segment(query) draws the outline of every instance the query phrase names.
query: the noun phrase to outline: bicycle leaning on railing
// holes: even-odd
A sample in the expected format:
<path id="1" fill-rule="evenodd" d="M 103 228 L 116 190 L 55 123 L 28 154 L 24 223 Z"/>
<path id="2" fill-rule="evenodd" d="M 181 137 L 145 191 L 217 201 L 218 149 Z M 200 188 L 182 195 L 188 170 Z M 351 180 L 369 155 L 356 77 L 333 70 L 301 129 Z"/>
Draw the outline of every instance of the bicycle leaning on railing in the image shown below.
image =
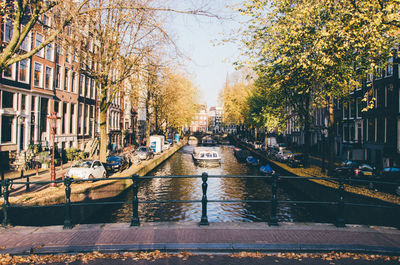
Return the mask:
<path id="1" fill-rule="evenodd" d="M 393 206 L 373 204 L 351 203 L 344 200 L 345 195 L 344 178 L 299 177 L 295 176 L 279 176 L 275 175 L 267 176 L 246 176 L 228 175 L 218 176 L 205 173 L 201 175 L 167 176 L 146 176 L 140 177 L 136 174 L 129 177 L 123 177 L 102 179 L 76 180 L 67 177 L 63 180 L 29 182 L 31 184 L 49 185 L 50 183 L 63 184 L 65 188 L 65 204 L 59 204 L 65 208 L 64 229 L 70 229 L 73 227 L 71 210 L 73 206 L 101 205 L 120 204 L 132 204 L 133 212 L 132 210 L 131 226 L 140 226 L 139 203 L 201 203 L 202 207 L 201 216 L 199 224 L 204 226 L 209 225 L 207 207 L 208 203 L 268 203 L 271 205 L 269 214 L 268 225 L 273 226 L 278 226 L 278 206 L 284 204 L 305 204 L 330 205 L 336 207 L 336 218 L 335 225 L 338 227 L 345 227 L 345 209 L 346 205 L 365 207 L 392 208 L 398 212 L 400 208 L 397 206 Z M 154 179 L 156 178 L 202 178 L 202 195 L 201 200 L 176 200 L 154 201 L 139 200 L 138 196 L 139 186 L 139 181 L 143 179 Z M 209 178 L 253 178 L 264 179 L 270 182 L 272 193 L 269 200 L 260 200 L 256 199 L 248 200 L 208 200 L 207 196 L 208 186 L 207 182 Z M 123 180 L 128 179 L 132 180 L 131 188 L 133 192 L 133 196 L 132 201 L 92 202 L 71 202 L 71 184 L 90 181 L 90 182 L 97 181 Z M 278 201 L 278 185 L 281 180 L 311 180 L 313 179 L 323 180 L 335 183 L 337 195 L 337 201 L 294 201 L 290 200 Z M 3 198 L 3 203 L 2 207 L 3 215 L 2 226 L 9 226 L 9 208 L 12 207 L 9 202 L 10 192 L 10 186 L 13 184 L 19 184 L 26 185 L 28 182 L 19 181 L 12 181 L 8 179 L 2 179 L 0 182 L 0 194 Z M 386 184 L 395 184 L 397 183 L 380 182 L 376 181 L 377 184 L 383 183 Z"/>

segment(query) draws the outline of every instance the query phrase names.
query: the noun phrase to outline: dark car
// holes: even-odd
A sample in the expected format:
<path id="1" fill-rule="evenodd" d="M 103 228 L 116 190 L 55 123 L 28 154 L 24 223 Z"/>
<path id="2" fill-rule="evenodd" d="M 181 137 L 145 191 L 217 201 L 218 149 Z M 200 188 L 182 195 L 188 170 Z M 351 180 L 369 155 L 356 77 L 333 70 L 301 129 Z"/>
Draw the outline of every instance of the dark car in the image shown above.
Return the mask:
<path id="1" fill-rule="evenodd" d="M 358 167 L 360 162 L 356 161 L 347 160 L 343 162 L 341 166 L 335 168 L 334 171 L 335 176 L 338 177 L 351 178 L 355 176 L 355 171 Z"/>
<path id="2" fill-rule="evenodd" d="M 106 169 L 109 172 L 115 172 L 119 171 L 120 172 L 125 169 L 129 167 L 129 163 L 125 157 L 123 156 L 111 156 L 107 158 Z"/>
<path id="3" fill-rule="evenodd" d="M 302 154 L 295 153 L 288 159 L 287 164 L 291 167 L 299 167 L 304 166 L 304 155 Z"/>
<path id="4" fill-rule="evenodd" d="M 137 155 L 139 159 L 144 160 L 150 159 L 154 157 L 154 154 L 151 148 L 149 148 L 151 147 L 141 146 L 136 149 L 136 155 Z"/>
<path id="5" fill-rule="evenodd" d="M 381 190 L 390 192 L 394 192 L 395 194 L 400 196 L 400 167 L 387 167 L 382 170 L 382 172 L 377 180 L 381 182 L 388 182 L 386 183 L 378 183 L 377 182 L 376 187 Z"/>

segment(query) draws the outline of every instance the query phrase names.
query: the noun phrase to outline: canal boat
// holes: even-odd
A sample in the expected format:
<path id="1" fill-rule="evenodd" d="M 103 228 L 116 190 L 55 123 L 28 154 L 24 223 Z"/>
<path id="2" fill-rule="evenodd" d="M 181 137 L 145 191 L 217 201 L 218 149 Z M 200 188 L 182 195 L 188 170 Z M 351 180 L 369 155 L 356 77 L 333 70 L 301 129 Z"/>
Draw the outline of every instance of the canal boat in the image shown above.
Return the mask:
<path id="1" fill-rule="evenodd" d="M 258 166 L 259 164 L 259 159 L 256 158 L 252 156 L 248 156 L 246 159 L 246 163 L 251 166 Z"/>
<path id="2" fill-rule="evenodd" d="M 221 159 L 220 155 L 219 154 L 216 150 L 207 149 L 203 148 L 195 148 L 192 155 L 195 164 L 200 165 L 208 166 L 209 165 L 220 165 Z"/>
<path id="3" fill-rule="evenodd" d="M 268 165 L 262 166 L 260 167 L 259 170 L 262 175 L 266 175 L 270 176 L 275 173 L 275 172 L 271 166 L 269 165 L 271 164 L 266 164 Z"/>
<path id="4" fill-rule="evenodd" d="M 215 144 L 215 140 L 210 136 L 206 136 L 202 138 L 202 145 L 205 146 L 214 146 Z"/>

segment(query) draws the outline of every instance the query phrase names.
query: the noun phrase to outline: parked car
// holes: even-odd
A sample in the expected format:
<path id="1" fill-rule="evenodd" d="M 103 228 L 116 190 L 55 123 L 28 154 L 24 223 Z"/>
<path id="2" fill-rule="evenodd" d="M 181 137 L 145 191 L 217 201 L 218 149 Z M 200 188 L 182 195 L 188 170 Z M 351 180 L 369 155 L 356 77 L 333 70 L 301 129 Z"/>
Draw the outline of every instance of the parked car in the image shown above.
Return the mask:
<path id="1" fill-rule="evenodd" d="M 288 160 L 293 154 L 291 151 L 287 150 L 283 150 L 279 151 L 276 155 L 277 160 L 281 162 L 287 162 Z"/>
<path id="2" fill-rule="evenodd" d="M 154 157 L 154 154 L 151 148 L 150 147 L 142 146 L 141 146 L 136 149 L 136 155 L 140 158 L 138 159 L 145 160 L 150 159 Z"/>
<path id="3" fill-rule="evenodd" d="M 342 176 L 345 178 L 350 178 L 354 177 L 355 173 L 354 173 L 357 168 L 358 168 L 359 164 L 359 161 L 345 160 L 340 166 L 335 168 L 334 170 L 334 174 L 336 177 L 340 177 Z"/>
<path id="4" fill-rule="evenodd" d="M 400 196 L 400 167 L 385 167 L 380 175 L 377 179 L 378 181 L 387 182 L 389 182 L 384 184 L 380 183 L 376 184 L 376 188 L 377 188 L 381 190 L 390 192 Z"/>
<path id="5" fill-rule="evenodd" d="M 164 142 L 163 149 L 163 151 L 168 150 L 169 150 L 170 146 L 170 143 L 168 142 Z"/>
<path id="6" fill-rule="evenodd" d="M 84 161 L 80 161 L 72 165 L 68 170 L 65 175 L 65 177 L 69 177 L 75 179 L 83 179 L 102 178 L 106 178 L 107 176 L 106 170 L 101 162 L 97 160 L 86 160 Z"/>
<path id="7" fill-rule="evenodd" d="M 291 167 L 299 167 L 304 166 L 304 155 L 299 153 L 295 153 L 290 157 L 288 159 L 287 164 Z"/>
<path id="8" fill-rule="evenodd" d="M 111 156 L 107 158 L 107 162 L 105 166 L 108 173 L 109 172 L 115 172 L 119 171 L 120 172 L 125 169 L 129 167 L 129 163 L 127 159 L 123 156 Z"/>

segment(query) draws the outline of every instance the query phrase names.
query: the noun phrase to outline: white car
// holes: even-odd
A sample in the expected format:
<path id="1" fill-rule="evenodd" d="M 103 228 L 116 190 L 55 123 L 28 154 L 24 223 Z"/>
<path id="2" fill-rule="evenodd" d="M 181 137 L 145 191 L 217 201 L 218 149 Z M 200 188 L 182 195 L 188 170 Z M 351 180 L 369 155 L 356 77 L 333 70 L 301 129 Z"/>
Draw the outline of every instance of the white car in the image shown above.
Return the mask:
<path id="1" fill-rule="evenodd" d="M 88 160 L 84 161 L 80 161 L 71 166 L 71 167 L 67 172 L 65 176 L 65 177 L 69 177 L 75 179 L 83 179 L 102 178 L 106 178 L 107 176 L 106 170 L 100 161 L 96 160 Z"/>
<path id="2" fill-rule="evenodd" d="M 277 160 L 281 162 L 287 162 L 288 160 L 293 154 L 291 151 L 287 150 L 281 150 L 283 151 L 279 151 L 276 156 Z"/>
<path id="3" fill-rule="evenodd" d="M 168 150 L 169 150 L 170 146 L 171 145 L 167 142 L 165 142 L 163 146 L 163 151 Z"/>

